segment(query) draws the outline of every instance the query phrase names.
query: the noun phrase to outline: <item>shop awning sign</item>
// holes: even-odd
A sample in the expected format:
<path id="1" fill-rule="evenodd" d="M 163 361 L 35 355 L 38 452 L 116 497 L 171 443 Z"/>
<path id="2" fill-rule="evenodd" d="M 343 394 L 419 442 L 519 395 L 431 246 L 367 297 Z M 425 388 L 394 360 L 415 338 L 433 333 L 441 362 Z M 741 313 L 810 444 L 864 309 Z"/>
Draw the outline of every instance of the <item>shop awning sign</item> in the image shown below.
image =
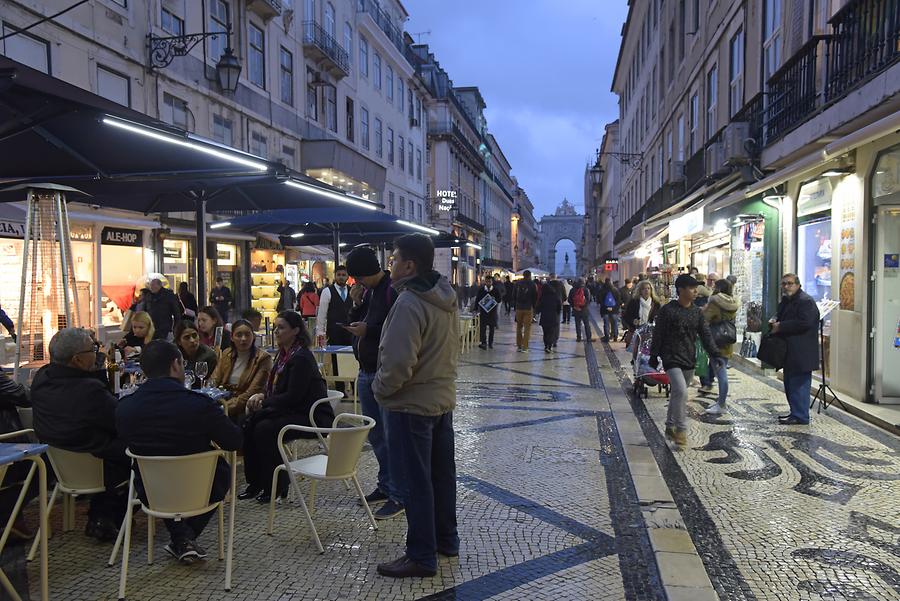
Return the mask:
<path id="1" fill-rule="evenodd" d="M 25 227 L 25 223 L 23 222 L 0 220 L 0 238 L 9 238 L 24 239 Z"/>
<path id="2" fill-rule="evenodd" d="M 704 210 L 701 206 L 701 208 L 688 212 L 679 217 L 670 220 L 669 225 L 669 241 L 673 242 L 702 231 L 704 226 Z"/>
<path id="3" fill-rule="evenodd" d="M 102 244 L 119 246 L 136 247 L 143 247 L 143 232 L 139 230 L 110 227 L 106 227 L 102 230 L 101 241 Z"/>

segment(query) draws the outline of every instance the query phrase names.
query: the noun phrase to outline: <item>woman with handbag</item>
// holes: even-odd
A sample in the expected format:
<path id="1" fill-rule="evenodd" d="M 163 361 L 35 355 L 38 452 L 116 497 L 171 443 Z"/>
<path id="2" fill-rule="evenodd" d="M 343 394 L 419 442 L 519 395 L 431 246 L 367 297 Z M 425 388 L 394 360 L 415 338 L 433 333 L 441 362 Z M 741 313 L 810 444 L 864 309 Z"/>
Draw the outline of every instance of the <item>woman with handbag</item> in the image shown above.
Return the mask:
<path id="1" fill-rule="evenodd" d="M 725 412 L 728 392 L 728 385 L 727 364 L 733 353 L 733 348 L 736 341 L 735 316 L 740 304 L 731 296 L 733 288 L 731 282 L 725 279 L 716 280 L 713 293 L 704 309 L 704 314 L 709 324 L 714 341 L 720 352 L 721 360 L 716 362 L 710 361 L 707 379 L 701 379 L 701 392 L 711 392 L 713 377 L 718 381 L 718 397 L 716 403 L 712 404 L 704 413 L 708 415 L 719 415 Z"/>

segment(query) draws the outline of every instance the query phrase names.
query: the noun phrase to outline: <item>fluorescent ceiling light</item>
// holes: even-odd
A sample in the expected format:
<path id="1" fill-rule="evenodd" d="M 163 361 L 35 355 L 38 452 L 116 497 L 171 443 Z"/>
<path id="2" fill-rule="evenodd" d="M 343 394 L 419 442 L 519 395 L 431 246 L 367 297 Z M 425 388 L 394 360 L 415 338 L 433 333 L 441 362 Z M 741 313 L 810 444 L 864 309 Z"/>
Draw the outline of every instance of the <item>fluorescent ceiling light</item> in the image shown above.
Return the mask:
<path id="1" fill-rule="evenodd" d="M 822 176 L 829 177 L 834 177 L 849 174 L 852 170 L 849 168 L 834 168 L 823 172 Z"/>
<path id="2" fill-rule="evenodd" d="M 479 245 L 471 242 L 467 242 L 467 246 L 468 246 L 477 250 L 482 250 L 482 247 Z"/>
<path id="3" fill-rule="evenodd" d="M 218 229 L 227 227 L 231 225 L 231 222 L 226 221 L 224 222 L 219 222 L 208 225 L 210 229 Z"/>
<path id="4" fill-rule="evenodd" d="M 286 185 L 303 190 L 319 194 L 328 198 L 339 201 L 370 210 L 377 210 L 377 205 L 356 197 L 346 194 L 337 193 L 304 183 L 290 179 L 285 181 Z"/>
<path id="5" fill-rule="evenodd" d="M 213 148 L 207 145 L 189 141 L 167 134 L 147 128 L 134 125 L 104 116 L 103 123 L 134 133 L 154 139 L 187 148 L 254 169 L 267 172 L 268 166 L 261 162 L 248 159 L 233 153 Z"/>
<path id="6" fill-rule="evenodd" d="M 306 234 L 303 232 L 296 232 L 298 233 L 291 234 L 290 237 L 293 238 L 299 238 L 304 236 Z"/>
<path id="7" fill-rule="evenodd" d="M 340 242 L 338 246 L 342 248 L 343 247 L 347 246 L 347 243 L 345 242 Z"/>
<path id="8" fill-rule="evenodd" d="M 437 230 L 424 226 L 410 222 L 401 219 L 397 219 L 396 222 L 397 223 L 410 228 L 421 231 L 430 235 L 435 236 L 441 233 Z"/>
<path id="9" fill-rule="evenodd" d="M 455 256 L 452 256 L 450 261 L 457 262 L 459 261 L 459 257 Z"/>

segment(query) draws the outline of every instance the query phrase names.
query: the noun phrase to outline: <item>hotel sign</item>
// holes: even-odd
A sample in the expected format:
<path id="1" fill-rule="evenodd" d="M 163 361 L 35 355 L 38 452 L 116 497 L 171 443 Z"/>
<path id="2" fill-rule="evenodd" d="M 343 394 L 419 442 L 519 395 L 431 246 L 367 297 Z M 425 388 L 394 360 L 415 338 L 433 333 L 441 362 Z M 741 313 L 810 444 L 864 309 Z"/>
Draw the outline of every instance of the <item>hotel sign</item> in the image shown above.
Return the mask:
<path id="1" fill-rule="evenodd" d="M 453 190 L 436 190 L 436 197 L 438 201 L 438 209 L 444 212 L 448 212 L 456 208 L 457 198 L 457 191 Z"/>

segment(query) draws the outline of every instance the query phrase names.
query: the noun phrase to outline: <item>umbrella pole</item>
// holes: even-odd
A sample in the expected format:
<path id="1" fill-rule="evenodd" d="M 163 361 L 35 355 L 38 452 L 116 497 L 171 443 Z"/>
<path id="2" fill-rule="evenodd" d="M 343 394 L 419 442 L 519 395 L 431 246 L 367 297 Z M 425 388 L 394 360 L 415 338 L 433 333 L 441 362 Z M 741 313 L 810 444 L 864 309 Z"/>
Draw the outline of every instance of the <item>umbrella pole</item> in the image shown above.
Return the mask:
<path id="1" fill-rule="evenodd" d="M 195 202 L 196 210 L 196 220 L 197 232 L 196 241 L 197 247 L 196 258 L 197 288 L 197 298 L 200 306 L 206 305 L 207 301 L 206 278 L 206 256 L 207 252 L 206 235 L 206 200 L 205 195 L 201 195 Z M 227 316 L 223 316 L 223 319 L 227 320 Z"/>
<path id="2" fill-rule="evenodd" d="M 334 262 L 335 266 L 340 265 L 340 239 L 339 226 L 336 225 L 333 230 L 333 240 L 332 242 L 333 246 Z"/>

